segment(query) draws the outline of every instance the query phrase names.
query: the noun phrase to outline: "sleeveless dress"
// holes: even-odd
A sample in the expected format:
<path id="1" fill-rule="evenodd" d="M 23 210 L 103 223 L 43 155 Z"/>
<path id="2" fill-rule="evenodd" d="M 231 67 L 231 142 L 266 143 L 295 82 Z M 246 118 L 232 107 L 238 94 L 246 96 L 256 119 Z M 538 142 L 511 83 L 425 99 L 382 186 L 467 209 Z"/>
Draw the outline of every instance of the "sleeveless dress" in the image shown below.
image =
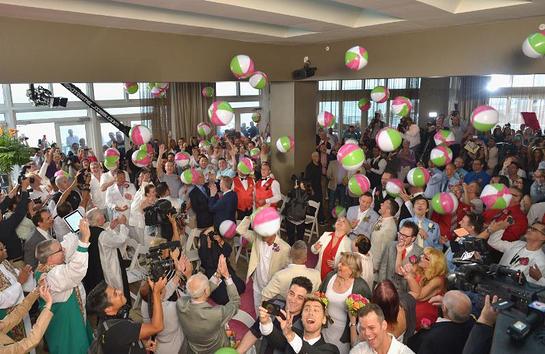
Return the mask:
<path id="1" fill-rule="evenodd" d="M 69 298 L 64 302 L 59 302 L 52 305 L 51 310 L 54 314 L 45 333 L 45 337 L 51 354 L 86 354 L 92 340 L 92 331 L 88 321 L 84 319 L 74 289 Z M 45 302 L 40 297 L 39 302 L 39 310 L 43 309 Z M 35 276 L 38 281 L 42 273 L 36 270 Z"/>
<path id="2" fill-rule="evenodd" d="M 422 327 L 422 322 L 428 322 L 429 319 L 429 325 L 435 323 L 438 317 L 438 307 L 433 305 L 426 300 L 416 301 L 416 331 L 420 330 L 423 326 Z M 445 292 L 444 287 L 445 278 L 441 277 L 443 285 L 442 289 L 435 295 L 444 295 Z M 416 277 L 416 280 L 420 283 L 421 278 Z"/>
<path id="3" fill-rule="evenodd" d="M 327 286 L 326 295 L 329 301 L 327 309 L 329 315 L 334 322 L 329 324 L 328 327 L 323 329 L 322 333 L 326 342 L 335 345 L 339 350 L 340 354 L 348 354 L 350 350 L 350 343 L 344 343 L 340 341 L 340 339 L 345 329 L 347 320 L 347 306 L 345 302 L 346 298 L 353 292 L 353 285 L 345 292 L 341 294 L 338 293 L 333 290 L 333 285 L 337 276 L 335 273 L 331 278 Z"/>

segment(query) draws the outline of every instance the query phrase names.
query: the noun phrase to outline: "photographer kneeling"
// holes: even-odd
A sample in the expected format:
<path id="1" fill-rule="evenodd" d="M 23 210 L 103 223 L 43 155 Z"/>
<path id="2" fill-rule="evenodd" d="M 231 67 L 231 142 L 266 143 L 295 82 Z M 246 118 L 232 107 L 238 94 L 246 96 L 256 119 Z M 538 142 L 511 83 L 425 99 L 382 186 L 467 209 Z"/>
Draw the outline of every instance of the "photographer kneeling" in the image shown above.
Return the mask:
<path id="1" fill-rule="evenodd" d="M 245 291 L 246 287 L 244 281 L 240 278 L 237 275 L 229 262 L 229 258 L 232 251 L 231 245 L 224 240 L 218 233 L 214 231 L 212 226 L 201 233 L 200 238 L 200 244 L 198 253 L 201 261 L 201 265 L 205 271 L 205 275 L 209 278 L 215 274 L 218 267 L 219 257 L 223 254 L 227 262 L 227 266 L 233 282 L 237 289 L 239 295 Z M 211 294 L 211 297 L 217 304 L 224 305 L 228 303 L 229 299 L 225 282 L 221 282 Z"/>
<path id="2" fill-rule="evenodd" d="M 305 231 L 305 222 L 308 206 L 308 202 L 312 191 L 310 185 L 306 186 L 306 183 L 293 175 L 292 180 L 294 183 L 294 189 L 288 193 L 289 201 L 285 209 L 286 221 L 286 230 L 288 237 L 288 242 L 291 247 L 296 240 L 303 240 Z"/>

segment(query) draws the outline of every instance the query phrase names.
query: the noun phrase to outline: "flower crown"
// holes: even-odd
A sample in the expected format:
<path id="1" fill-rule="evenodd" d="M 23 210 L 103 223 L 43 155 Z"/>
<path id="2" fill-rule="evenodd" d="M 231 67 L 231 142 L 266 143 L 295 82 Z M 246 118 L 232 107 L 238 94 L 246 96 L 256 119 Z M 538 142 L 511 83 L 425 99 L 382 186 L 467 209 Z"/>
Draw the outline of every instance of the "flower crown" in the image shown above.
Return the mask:
<path id="1" fill-rule="evenodd" d="M 329 301 L 324 292 L 315 291 L 311 296 L 308 297 L 313 298 L 321 302 L 324 307 L 326 310 L 329 303 Z"/>

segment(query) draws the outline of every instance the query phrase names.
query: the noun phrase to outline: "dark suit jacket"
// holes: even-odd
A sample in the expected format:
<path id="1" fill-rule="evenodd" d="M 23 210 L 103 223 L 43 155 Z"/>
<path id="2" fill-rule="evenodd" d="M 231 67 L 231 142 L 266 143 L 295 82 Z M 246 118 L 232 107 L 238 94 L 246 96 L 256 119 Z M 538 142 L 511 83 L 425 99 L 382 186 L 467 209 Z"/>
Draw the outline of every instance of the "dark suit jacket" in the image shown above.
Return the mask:
<path id="1" fill-rule="evenodd" d="M 323 335 L 317 342 L 312 345 L 303 340 L 303 344 L 299 354 L 340 354 L 338 349 L 335 345 L 325 342 Z M 266 337 L 268 341 L 272 345 L 277 348 L 281 346 L 275 341 L 279 340 L 283 340 L 286 344 L 285 354 L 295 354 L 294 350 L 287 342 L 280 329 L 273 327 L 273 333 Z M 303 339 L 303 331 L 297 328 L 293 327 L 292 330 L 302 339 Z"/>
<path id="2" fill-rule="evenodd" d="M 372 296 L 372 293 L 366 281 L 359 277 L 356 277 L 354 281 L 352 292 L 354 294 L 359 294 L 365 297 L 370 300 Z M 322 282 L 320 286 L 319 291 L 325 293 L 328 285 L 332 278 L 337 272 L 335 271 L 330 271 L 326 276 Z M 347 319 L 345 329 L 340 339 L 341 342 L 346 343 L 350 342 L 350 335 L 349 322 L 348 312 L 346 313 Z"/>
<path id="3" fill-rule="evenodd" d="M 189 195 L 191 206 L 196 215 L 197 224 L 197 228 L 205 228 L 209 227 L 213 225 L 213 215 L 210 211 L 208 206 L 209 196 L 209 192 L 206 186 L 204 187 L 208 195 L 206 195 L 196 186 L 190 191 Z"/>
<path id="4" fill-rule="evenodd" d="M 25 263 L 32 266 L 33 270 L 35 270 L 38 264 L 38 260 L 35 257 L 35 251 L 38 244 L 43 241 L 47 239 L 37 230 L 35 230 L 31 237 L 25 241 L 23 251 L 23 259 Z"/>
<path id="5" fill-rule="evenodd" d="M 215 214 L 213 216 L 215 228 L 219 230 L 220 224 L 225 220 L 231 220 L 236 223 L 236 211 L 238 202 L 238 198 L 236 193 L 230 190 L 221 197 L 217 195 L 209 199 L 208 205 L 209 211 Z"/>
<path id="6" fill-rule="evenodd" d="M 493 335 L 494 335 L 494 328 L 484 324 L 480 323 L 475 323 L 466 342 L 464 347 L 463 354 L 474 354 L 489 353 L 491 348 Z"/>
<path id="7" fill-rule="evenodd" d="M 429 330 L 421 330 L 411 337 L 408 341 L 408 345 L 415 353 L 422 354 L 434 354 L 438 353 L 445 354 L 462 354 L 464 346 L 474 324 L 474 320 L 471 319 L 463 323 L 445 322 L 434 323 Z"/>

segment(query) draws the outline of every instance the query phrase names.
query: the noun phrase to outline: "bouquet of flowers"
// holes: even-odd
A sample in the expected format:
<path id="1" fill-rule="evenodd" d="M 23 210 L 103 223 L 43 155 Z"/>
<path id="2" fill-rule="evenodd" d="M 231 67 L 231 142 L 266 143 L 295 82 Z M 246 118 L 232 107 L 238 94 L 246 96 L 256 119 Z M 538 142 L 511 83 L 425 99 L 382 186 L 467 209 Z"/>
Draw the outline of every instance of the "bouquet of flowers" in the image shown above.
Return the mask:
<path id="1" fill-rule="evenodd" d="M 356 316 L 359 310 L 367 305 L 370 301 L 366 298 L 363 296 L 359 294 L 350 294 L 345 301 L 345 302 L 349 311 L 351 315 Z"/>

